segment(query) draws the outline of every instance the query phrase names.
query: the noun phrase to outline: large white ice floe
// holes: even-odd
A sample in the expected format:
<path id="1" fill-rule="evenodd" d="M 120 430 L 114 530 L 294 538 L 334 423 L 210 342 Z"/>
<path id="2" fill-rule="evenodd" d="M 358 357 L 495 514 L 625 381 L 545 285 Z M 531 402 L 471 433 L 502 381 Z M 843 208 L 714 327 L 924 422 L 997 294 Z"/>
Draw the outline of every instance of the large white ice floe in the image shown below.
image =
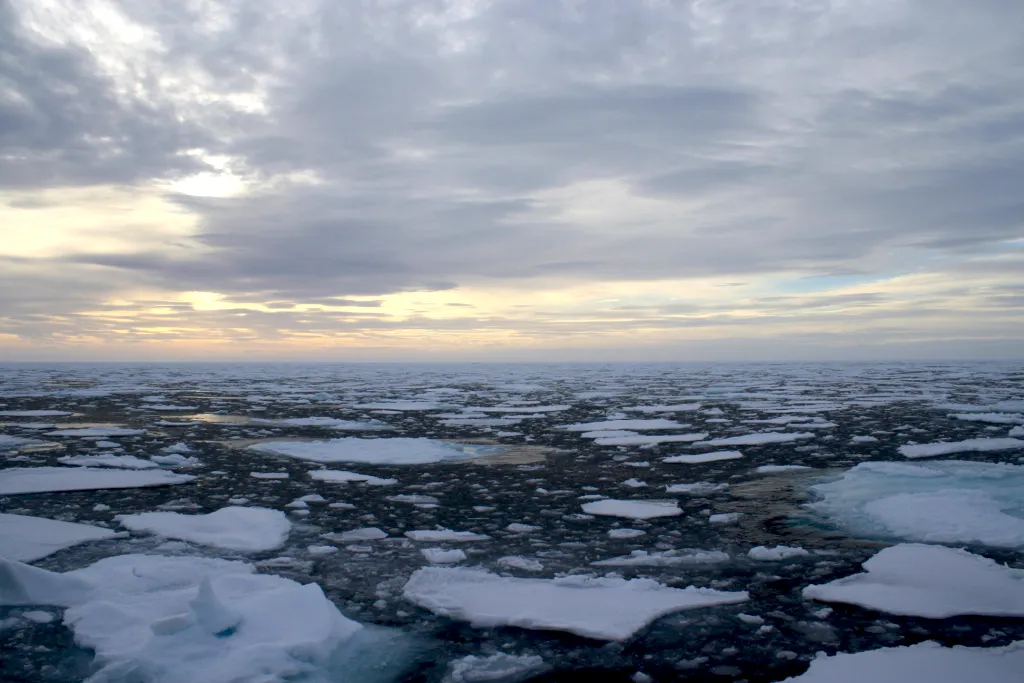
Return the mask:
<path id="1" fill-rule="evenodd" d="M 724 446 L 765 445 L 763 444 L 783 443 L 812 438 L 815 434 L 808 432 L 762 432 L 729 437 L 718 438 L 700 442 L 693 445 Z"/>
<path id="2" fill-rule="evenodd" d="M 168 538 L 187 541 L 228 550 L 244 552 L 254 552 L 274 549 L 284 544 L 290 531 L 291 524 L 283 512 L 260 507 L 239 507 L 231 506 L 203 515 L 190 515 L 173 512 L 150 512 L 127 515 L 118 515 L 115 519 L 125 527 L 133 531 L 149 532 Z"/>
<path id="3" fill-rule="evenodd" d="M 472 453 L 468 452 L 457 444 L 425 438 L 397 438 L 363 439 L 355 436 L 321 441 L 270 442 L 249 446 L 247 450 L 264 452 L 304 460 L 323 463 L 346 462 L 358 462 L 372 464 L 388 464 L 409 465 L 434 463 L 449 460 L 459 460 L 473 457 Z"/>
<path id="4" fill-rule="evenodd" d="M 13 468 L 0 470 L 0 495 L 48 492 L 129 488 L 161 486 L 187 483 L 195 480 L 194 476 L 159 470 L 126 470 L 97 468 L 37 467 L 39 468 Z"/>
<path id="5" fill-rule="evenodd" d="M 19 563 L 0 560 L 0 605 L 53 605 L 67 608 L 64 618 L 79 645 L 94 650 L 99 669 L 89 681 L 133 680 L 149 683 L 225 683 L 300 680 L 319 683 L 336 680 L 340 672 L 330 670 L 340 651 L 367 636 L 362 625 L 343 616 L 315 583 L 305 585 L 277 576 L 255 574 L 253 565 L 210 558 L 123 555 L 104 559 L 86 568 L 62 574 L 50 572 Z"/>
<path id="6" fill-rule="evenodd" d="M 416 571 L 405 585 L 403 593 L 406 599 L 439 615 L 468 622 L 473 626 L 483 628 L 510 626 L 531 629 L 564 631 L 599 640 L 624 641 L 661 616 L 680 610 L 745 601 L 748 597 L 746 592 L 725 592 L 707 588 L 670 588 L 650 579 L 632 579 L 573 576 L 548 580 L 504 577 L 479 569 L 426 567 Z"/>
<path id="7" fill-rule="evenodd" d="M 899 449 L 900 454 L 909 459 L 930 457 L 967 452 L 987 452 L 1020 449 L 1024 449 L 1024 440 L 1012 438 L 979 438 L 953 442 L 942 442 L 923 444 L 902 445 Z"/>
<path id="8" fill-rule="evenodd" d="M 863 563 L 864 572 L 821 585 L 808 586 L 802 591 L 805 597 L 827 602 L 845 603 L 894 614 L 935 618 L 944 618 L 962 615 L 1024 617 L 1024 570 L 1006 567 L 984 557 L 959 549 L 923 544 L 902 544 L 884 549 Z"/>
<path id="9" fill-rule="evenodd" d="M 622 517 L 632 519 L 646 519 L 681 515 L 682 511 L 675 500 L 634 500 L 605 499 L 597 501 L 589 502 L 582 505 L 584 512 L 594 515 Z"/>
<path id="10" fill-rule="evenodd" d="M 21 515 L 0 513 L 0 557 L 21 562 L 33 562 L 60 550 L 85 542 L 112 538 L 118 535 L 111 530 L 95 526 Z"/>
<path id="11" fill-rule="evenodd" d="M 22 437 L 4 434 L 0 434 L 0 452 L 11 451 L 33 447 L 43 446 L 52 443 L 41 440 L 28 437 Z"/>
<path id="12" fill-rule="evenodd" d="M 869 462 L 860 464 L 846 472 L 836 481 L 814 485 L 810 489 L 821 498 L 808 506 L 857 534 L 935 543 L 970 543 L 1011 548 L 1024 547 L 1024 500 L 1020 493 L 1024 488 L 1024 466 L 960 461 L 942 461 L 926 463 Z"/>
<path id="13" fill-rule="evenodd" d="M 976 648 L 959 646 L 946 648 L 931 640 L 911 646 L 887 648 L 850 654 L 845 653 L 829 656 L 821 654 L 811 662 L 810 669 L 804 674 L 786 679 L 783 683 L 916 683 L 1020 683 L 1024 669 L 1024 641 L 1019 641 L 1006 647 L 990 648 Z"/>

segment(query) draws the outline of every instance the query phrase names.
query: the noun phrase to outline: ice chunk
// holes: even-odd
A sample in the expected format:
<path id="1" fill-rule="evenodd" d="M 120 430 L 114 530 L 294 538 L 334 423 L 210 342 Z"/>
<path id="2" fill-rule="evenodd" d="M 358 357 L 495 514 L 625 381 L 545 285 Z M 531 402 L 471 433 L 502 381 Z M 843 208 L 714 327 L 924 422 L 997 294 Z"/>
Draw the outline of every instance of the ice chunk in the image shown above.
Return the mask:
<path id="1" fill-rule="evenodd" d="M 112 437 L 142 435 L 147 434 L 147 430 L 112 426 L 104 427 L 96 426 L 94 427 L 61 429 L 45 433 L 46 436 L 71 437 Z"/>
<path id="2" fill-rule="evenodd" d="M 810 554 L 806 549 L 798 547 L 782 546 L 767 547 L 765 546 L 757 546 L 750 549 L 747 554 L 749 558 L 760 561 L 778 561 L 796 557 L 809 556 Z"/>
<path id="3" fill-rule="evenodd" d="M 996 424 L 1024 425 L 1024 415 L 1018 414 L 994 413 L 963 413 L 959 414 L 951 414 L 949 417 L 964 421 L 972 421 Z"/>
<path id="4" fill-rule="evenodd" d="M 198 594 L 189 602 L 192 613 L 204 630 L 213 635 L 221 635 L 237 627 L 242 620 L 242 616 L 235 610 L 225 605 L 216 594 L 209 576 L 206 576 L 199 585 Z"/>
<path id="5" fill-rule="evenodd" d="M 275 454 L 297 459 L 323 463 L 346 462 L 358 462 L 374 464 L 426 464 L 448 460 L 458 460 L 474 457 L 456 444 L 424 438 L 394 438 L 366 439 L 354 437 L 345 437 L 322 441 L 270 442 L 249 446 L 248 450 Z"/>
<path id="6" fill-rule="evenodd" d="M 616 539 L 628 539 L 646 535 L 646 531 L 635 529 L 622 528 L 609 530 L 607 534 L 609 538 Z"/>
<path id="7" fill-rule="evenodd" d="M 810 467 L 801 465 L 780 465 L 770 464 L 768 465 L 763 465 L 755 468 L 754 472 L 760 474 L 775 474 L 796 471 L 814 469 Z"/>
<path id="8" fill-rule="evenodd" d="M 188 483 L 194 480 L 193 476 L 157 470 L 143 470 L 139 471 L 110 469 L 54 467 L 41 467 L 37 468 L 13 468 L 0 470 L 0 495 L 31 493 L 163 486 Z"/>
<path id="9" fill-rule="evenodd" d="M 948 683 L 1020 683 L 1024 664 L 1024 641 L 1019 641 L 1006 647 L 990 648 L 975 648 L 959 646 L 946 648 L 931 640 L 911 646 L 879 649 L 851 654 L 845 653 L 829 656 L 821 654 L 811 662 L 810 669 L 804 674 L 786 679 L 784 683 L 908 683 L 915 682 Z"/>
<path id="10" fill-rule="evenodd" d="M 367 527 L 348 531 L 335 533 L 325 537 L 342 542 L 377 540 L 387 538 L 388 534 L 379 528 L 373 527 Z"/>
<path id="11" fill-rule="evenodd" d="M 533 572 L 538 571 L 543 571 L 544 567 L 542 563 L 534 559 L 514 555 L 512 556 L 504 556 L 497 559 L 496 564 L 500 567 L 508 569 L 516 569 Z"/>
<path id="12" fill-rule="evenodd" d="M 371 485 L 384 486 L 397 484 L 399 480 L 392 478 L 380 478 L 370 475 L 361 474 L 349 471 L 333 470 L 318 470 L 309 473 L 310 478 L 328 483 L 345 483 L 354 482 L 365 483 Z"/>
<path id="13" fill-rule="evenodd" d="M 719 438 L 706 441 L 702 441 L 694 445 L 726 446 L 761 445 L 775 443 L 783 443 L 812 438 L 815 434 L 808 432 L 764 432 Z"/>
<path id="14" fill-rule="evenodd" d="M 511 655 L 503 653 L 497 653 L 487 656 L 469 655 L 451 662 L 447 674 L 442 683 L 517 683 L 524 681 L 545 671 L 549 668 L 541 657 L 534 655 Z"/>
<path id="15" fill-rule="evenodd" d="M 0 606 L 50 605 L 67 607 L 83 600 L 92 590 L 91 584 L 86 580 L 70 575 L 57 574 L 10 559 L 0 557 Z"/>
<path id="16" fill-rule="evenodd" d="M 909 459 L 930 457 L 965 452 L 986 452 L 1019 449 L 1024 449 L 1024 440 L 1009 438 L 979 438 L 965 440 L 957 442 L 940 442 L 936 443 L 904 445 L 899 448 L 900 454 Z"/>
<path id="17" fill-rule="evenodd" d="M 703 481 L 699 482 L 675 484 L 666 486 L 667 493 L 678 493 L 694 495 L 706 495 L 727 490 L 730 486 L 727 484 Z"/>
<path id="18" fill-rule="evenodd" d="M 598 430 L 631 430 L 636 431 L 658 429 L 686 429 L 689 425 L 679 423 L 671 420 L 658 418 L 659 419 L 632 419 L 610 420 L 573 424 L 562 426 L 561 429 L 578 432 L 588 432 Z"/>
<path id="19" fill-rule="evenodd" d="M 429 563 L 434 564 L 454 564 L 467 560 L 467 555 L 463 550 L 459 549 L 427 548 L 423 548 L 420 552 Z"/>
<path id="20" fill-rule="evenodd" d="M 820 585 L 809 586 L 802 591 L 805 597 L 823 601 L 845 603 L 894 614 L 935 618 L 945 618 L 961 615 L 976 615 L 1024 617 L 1024 570 L 1008 568 L 989 559 L 963 550 L 924 544 L 903 544 L 884 549 L 862 564 L 865 572 Z"/>
<path id="21" fill-rule="evenodd" d="M 973 543 L 1012 548 L 1024 547 L 1024 505 L 1019 494 L 1024 488 L 1024 466 L 960 461 L 944 461 L 916 464 L 881 462 L 862 463 L 844 473 L 837 481 L 812 486 L 810 490 L 822 498 L 808 506 L 858 534 L 937 543 Z"/>
<path id="22" fill-rule="evenodd" d="M 585 637 L 613 641 L 627 640 L 654 620 L 666 614 L 692 608 L 741 602 L 748 598 L 746 592 L 726 592 L 705 588 L 670 588 L 650 579 L 603 578 L 574 576 L 550 580 L 503 577 L 479 569 L 426 567 L 416 571 L 405 585 L 404 596 L 409 600 L 439 615 L 468 622 L 475 627 L 513 626 L 530 629 L 567 631 Z"/>
<path id="23" fill-rule="evenodd" d="M 94 455 L 85 455 L 65 456 L 58 458 L 58 462 L 65 465 L 78 466 L 93 466 L 140 470 L 141 469 L 153 469 L 160 466 L 155 462 L 133 456 L 123 455 L 117 455 L 109 453 Z"/>
<path id="24" fill-rule="evenodd" d="M 630 555 L 591 562 L 593 566 L 610 567 L 626 567 L 645 566 L 656 567 L 686 565 L 699 565 L 716 564 L 730 560 L 728 553 L 717 551 L 706 551 L 694 549 L 684 549 L 682 550 L 670 550 L 659 552 L 651 552 L 640 550 L 633 550 Z"/>
<path id="25" fill-rule="evenodd" d="M 0 412 L 0 417 L 52 417 L 73 415 L 73 413 L 68 411 L 54 410 L 5 410 Z"/>
<path id="26" fill-rule="evenodd" d="M 258 507 L 227 507 L 205 515 L 189 515 L 173 512 L 151 512 L 128 515 L 119 515 L 114 518 L 129 530 L 149 532 L 162 536 L 235 551 L 250 552 L 270 550 L 282 546 L 288 536 L 291 524 L 282 511 Z"/>
<path id="27" fill-rule="evenodd" d="M 0 513 L 0 557 L 21 562 L 33 562 L 60 550 L 89 541 L 106 539 L 115 537 L 116 533 L 107 529 L 90 525 L 65 522 L 36 517 Z"/>
<path id="28" fill-rule="evenodd" d="M 620 517 L 632 519 L 646 519 L 670 516 L 677 516 L 683 513 L 675 500 L 629 500 L 605 499 L 582 504 L 582 509 L 588 514 Z"/>
<path id="29" fill-rule="evenodd" d="M 704 432 L 675 435 L 647 435 L 599 438 L 595 440 L 596 445 L 609 446 L 633 446 L 652 445 L 662 443 L 689 442 L 698 442 L 705 438 L 709 435 Z"/>
<path id="30" fill-rule="evenodd" d="M 405 536 L 415 541 L 436 542 L 467 542 L 489 540 L 491 536 L 465 531 L 455 531 L 443 528 L 434 530 L 414 530 L 405 532 Z"/>
<path id="31" fill-rule="evenodd" d="M 726 450 L 697 454 L 681 455 L 664 458 L 661 461 L 668 464 L 696 464 L 736 459 L 742 458 L 743 454 L 739 451 L 733 450 Z"/>
<path id="32" fill-rule="evenodd" d="M 708 522 L 712 524 L 729 524 L 737 522 L 742 517 L 742 513 L 732 512 L 734 513 L 721 513 L 709 515 Z"/>
<path id="33" fill-rule="evenodd" d="M 318 417 L 291 418 L 274 421 L 274 423 L 285 426 L 306 427 L 320 427 L 340 431 L 388 430 L 392 428 L 387 424 L 376 420 L 366 421 L 358 421 L 329 417 Z"/>

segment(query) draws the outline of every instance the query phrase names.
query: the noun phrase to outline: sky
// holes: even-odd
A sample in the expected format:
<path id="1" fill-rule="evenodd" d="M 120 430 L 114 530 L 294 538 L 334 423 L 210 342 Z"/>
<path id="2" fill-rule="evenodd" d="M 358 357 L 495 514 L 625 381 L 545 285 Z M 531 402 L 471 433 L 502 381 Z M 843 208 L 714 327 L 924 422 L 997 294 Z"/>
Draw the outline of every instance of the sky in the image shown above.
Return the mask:
<path id="1" fill-rule="evenodd" d="M 1019 0 L 137 0 L 0 0 L 0 360 L 599 361 L 819 360 L 1024 358 L 1024 3 Z"/>

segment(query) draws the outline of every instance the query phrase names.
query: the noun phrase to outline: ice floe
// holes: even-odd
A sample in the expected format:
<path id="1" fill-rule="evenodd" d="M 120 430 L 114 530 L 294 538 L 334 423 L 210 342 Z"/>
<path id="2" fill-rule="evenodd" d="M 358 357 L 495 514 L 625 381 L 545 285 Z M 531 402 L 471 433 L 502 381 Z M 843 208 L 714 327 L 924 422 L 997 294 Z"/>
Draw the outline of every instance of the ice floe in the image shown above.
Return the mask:
<path id="1" fill-rule="evenodd" d="M 504 653 L 497 653 L 485 656 L 469 655 L 455 660 L 449 664 L 449 668 L 442 683 L 519 683 L 546 671 L 549 667 L 541 657 L 536 655 L 512 655 Z"/>
<path id="2" fill-rule="evenodd" d="M 663 463 L 672 464 L 698 464 L 712 462 L 729 460 L 743 458 L 742 452 L 733 450 L 726 451 L 718 451 L 696 454 L 687 454 L 668 457 L 661 460 Z"/>
<path id="3" fill-rule="evenodd" d="M 607 567 L 663 567 L 667 566 L 716 564 L 728 561 L 730 558 L 729 554 L 721 551 L 711 551 L 692 549 L 683 549 L 652 552 L 641 550 L 634 550 L 629 555 L 591 562 L 592 566 Z"/>
<path id="4" fill-rule="evenodd" d="M 129 470 L 89 468 L 47 467 L 36 468 L 14 468 L 0 470 L 0 495 L 69 491 L 132 488 L 185 484 L 195 480 L 194 476 L 174 473 L 161 470 Z"/>
<path id="5" fill-rule="evenodd" d="M 604 437 L 597 438 L 594 442 L 598 445 L 607 446 L 636 446 L 653 445 L 663 443 L 678 443 L 699 442 L 707 437 L 708 433 L 687 433 L 689 434 L 671 435 L 647 435 Z"/>
<path id="6" fill-rule="evenodd" d="M 475 627 L 515 626 L 520 628 L 564 631 L 599 640 L 625 641 L 659 617 L 677 611 L 714 605 L 742 602 L 749 596 L 744 592 L 726 592 L 708 588 L 670 588 L 650 579 L 631 579 L 573 576 L 549 580 L 503 577 L 480 569 L 425 567 L 416 571 L 404 586 L 403 593 L 406 599 L 439 615 L 468 622 Z"/>
<path id="7" fill-rule="evenodd" d="M 803 591 L 804 596 L 820 601 L 845 603 L 889 613 L 938 619 L 961 615 L 1024 617 L 1024 570 L 1006 567 L 986 558 L 963 550 L 934 545 L 902 544 L 881 550 L 863 564 L 864 572 L 821 585 L 808 586 Z"/>
<path id="8" fill-rule="evenodd" d="M 105 427 L 96 426 L 92 427 L 59 429 L 54 431 L 46 432 L 45 436 L 66 437 L 114 437 L 143 435 L 148 432 L 143 429 L 138 429 L 114 426 L 107 426 Z"/>
<path id="9" fill-rule="evenodd" d="M 323 441 L 270 442 L 249 446 L 247 450 L 274 454 L 304 460 L 323 463 L 346 462 L 357 462 L 373 464 L 425 464 L 451 460 L 467 459 L 473 456 L 457 444 L 424 438 L 396 438 L 364 439 L 353 436 Z"/>
<path id="10" fill-rule="evenodd" d="M 106 467 L 140 470 L 158 468 L 159 464 L 150 460 L 139 458 L 135 456 L 121 455 L 110 453 L 104 453 L 95 455 L 77 455 L 60 457 L 57 461 L 61 464 L 73 466 Z"/>
<path id="11" fill-rule="evenodd" d="M 765 445 L 763 444 L 784 443 L 812 438 L 815 434 L 808 432 L 763 432 L 729 437 L 718 438 L 700 442 L 694 445 L 722 446 Z"/>
<path id="12" fill-rule="evenodd" d="M 115 518 L 122 526 L 133 531 L 149 532 L 161 536 L 239 552 L 253 552 L 270 550 L 282 546 L 287 539 L 292 525 L 282 511 L 264 508 L 231 506 L 203 515 L 189 515 L 173 512 L 150 512 L 127 515 L 119 515 Z"/>
<path id="13" fill-rule="evenodd" d="M 632 500 L 604 499 L 582 504 L 582 509 L 588 514 L 604 516 L 612 516 L 633 519 L 647 519 L 681 515 L 682 511 L 675 500 Z"/>
<path id="14" fill-rule="evenodd" d="M 749 558 L 760 561 L 778 561 L 792 558 L 809 556 L 811 554 L 806 549 L 798 547 L 782 546 L 767 547 L 765 546 L 755 546 L 749 550 L 747 554 Z"/>
<path id="15" fill-rule="evenodd" d="M 904 445 L 899 448 L 900 454 L 907 458 L 912 459 L 930 457 L 967 452 L 987 452 L 1020 449 L 1024 449 L 1024 440 L 1009 438 L 978 438 L 954 442 L 940 442 L 936 443 Z"/>
<path id="16" fill-rule="evenodd" d="M 310 478 L 316 480 L 328 483 L 344 483 L 355 482 L 364 483 L 377 486 L 384 486 L 397 484 L 399 480 L 392 478 L 381 478 L 373 476 L 349 471 L 335 470 L 317 470 L 309 473 Z"/>
<path id="17" fill-rule="evenodd" d="M 431 542 L 469 542 L 489 540 L 490 536 L 467 531 L 456 531 L 449 529 L 437 529 L 433 530 L 414 530 L 406 531 L 404 535 L 414 541 Z"/>
<path id="18" fill-rule="evenodd" d="M 108 539 L 117 536 L 115 532 L 104 528 L 90 525 L 60 521 L 31 516 L 0 513 L 0 557 L 21 562 L 32 562 L 48 556 L 60 550 L 90 541 Z"/>
<path id="19" fill-rule="evenodd" d="M 631 430 L 636 431 L 660 429 L 670 430 L 686 428 L 690 426 L 666 419 L 621 419 L 563 425 L 560 429 L 577 432 L 588 432 L 598 430 Z"/>

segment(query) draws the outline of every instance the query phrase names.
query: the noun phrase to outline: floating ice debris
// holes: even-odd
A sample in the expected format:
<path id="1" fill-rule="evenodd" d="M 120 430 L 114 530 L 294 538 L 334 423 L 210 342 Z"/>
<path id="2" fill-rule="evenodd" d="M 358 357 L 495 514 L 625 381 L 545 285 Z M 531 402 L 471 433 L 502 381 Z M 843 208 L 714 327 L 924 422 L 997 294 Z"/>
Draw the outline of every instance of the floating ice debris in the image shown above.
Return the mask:
<path id="1" fill-rule="evenodd" d="M 529 533 L 534 531 L 538 531 L 542 528 L 540 526 L 518 523 L 511 523 L 505 527 L 506 530 L 515 533 Z"/>
<path id="2" fill-rule="evenodd" d="M 414 541 L 435 542 L 468 542 L 490 540 L 491 536 L 465 531 L 454 531 L 450 529 L 439 528 L 434 530 L 413 530 L 405 532 L 404 535 Z"/>
<path id="3" fill-rule="evenodd" d="M 368 527 L 341 532 L 326 534 L 322 537 L 341 542 L 363 541 L 374 540 L 380 540 L 388 537 L 387 533 L 380 529 L 375 527 Z"/>
<path id="4" fill-rule="evenodd" d="M 151 456 L 151 461 L 161 465 L 173 467 L 197 467 L 202 465 L 202 462 L 197 458 L 176 453 L 161 455 L 159 454 Z"/>
<path id="5" fill-rule="evenodd" d="M 939 619 L 962 615 L 975 615 L 1024 617 L 1024 570 L 1006 567 L 984 557 L 959 549 L 919 544 L 903 544 L 883 549 L 863 564 L 864 573 L 849 576 L 826 584 L 809 586 L 803 590 L 803 596 L 821 601 L 845 603 L 893 614 Z"/>
<path id="6" fill-rule="evenodd" d="M 328 483 L 343 483 L 354 482 L 365 483 L 369 485 L 384 486 L 397 484 L 399 480 L 392 478 L 379 478 L 371 475 L 367 475 L 349 471 L 333 470 L 317 470 L 309 473 L 310 478 Z"/>
<path id="7" fill-rule="evenodd" d="M 543 571 L 544 567 L 542 563 L 534 559 L 518 556 L 504 556 L 499 558 L 496 562 L 497 566 L 507 569 L 515 569 L 534 572 Z"/>
<path id="8" fill-rule="evenodd" d="M 994 424 L 1024 425 L 1024 415 L 1003 413 L 961 413 L 959 414 L 952 414 L 948 417 L 964 421 L 973 421 Z"/>
<path id="9" fill-rule="evenodd" d="M 59 457 L 57 461 L 61 464 L 75 466 L 88 466 L 107 467 L 137 470 L 158 468 L 159 464 L 150 460 L 142 459 L 134 456 L 122 455 L 117 455 L 109 453 L 94 455 L 80 455 Z"/>
<path id="10" fill-rule="evenodd" d="M 857 534 L 935 543 L 971 543 L 1012 548 L 1024 547 L 1024 513 L 1020 493 L 1024 488 L 1024 466 L 960 461 L 942 461 L 916 464 L 889 462 L 860 463 L 835 481 L 812 486 L 810 490 L 822 498 L 808 506 Z"/>
<path id="11" fill-rule="evenodd" d="M 612 529 L 607 532 L 608 537 L 614 539 L 628 539 L 646 535 L 646 531 L 635 529 L 621 528 L 619 529 Z"/>
<path id="12" fill-rule="evenodd" d="M 708 433 L 688 433 L 690 434 L 670 435 L 646 435 L 615 437 L 609 437 L 599 438 L 595 440 L 596 445 L 609 446 L 633 446 L 652 445 L 661 443 L 698 442 L 708 437 Z"/>
<path id="13" fill-rule="evenodd" d="M 620 410 L 628 412 L 636 412 L 649 414 L 652 413 L 677 412 L 686 412 L 699 410 L 701 407 L 701 403 L 680 403 L 682 404 L 659 405 L 644 405 L 625 407 Z"/>
<path id="14" fill-rule="evenodd" d="M 68 416 L 73 414 L 72 412 L 57 410 L 4 410 L 0 412 L 0 417 L 47 417 Z"/>
<path id="15" fill-rule="evenodd" d="M 198 406 L 177 405 L 169 404 L 148 404 L 144 407 L 148 410 L 172 412 L 175 411 L 190 411 L 197 410 Z"/>
<path id="16" fill-rule="evenodd" d="M 90 541 L 114 538 L 117 534 L 111 530 L 91 525 L 52 520 L 38 517 L 0 513 L 0 557 L 21 562 L 33 562 L 60 550 Z"/>
<path id="17" fill-rule="evenodd" d="M 647 519 L 681 515 L 682 511 L 675 500 L 629 500 L 605 499 L 582 504 L 582 508 L 587 514 L 606 516 L 613 516 L 634 519 Z"/>
<path id="18" fill-rule="evenodd" d="M 469 655 L 450 662 L 448 671 L 442 683 L 519 683 L 546 671 L 550 668 L 539 655 L 511 655 L 503 653 L 497 653 L 486 656 Z"/>
<path id="19" fill-rule="evenodd" d="M 593 566 L 608 567 L 657 567 L 687 565 L 701 565 L 716 564 L 728 561 L 730 557 L 727 553 L 719 551 L 708 551 L 693 549 L 682 549 L 657 552 L 650 552 L 642 550 L 634 550 L 629 555 L 591 562 Z"/>
<path id="20" fill-rule="evenodd" d="M 459 549 L 427 548 L 423 548 L 420 552 L 429 563 L 434 564 L 454 564 L 467 560 L 467 555 L 463 550 Z"/>
<path id="21" fill-rule="evenodd" d="M 98 426 L 94 427 L 60 429 L 45 433 L 46 436 L 69 437 L 113 437 L 142 435 L 147 434 L 147 430 L 113 426 L 101 427 Z"/>
<path id="22" fill-rule="evenodd" d="M 338 547 L 327 545 L 311 545 L 307 547 L 307 552 L 314 557 L 318 557 L 333 554 L 338 552 Z"/>
<path id="23" fill-rule="evenodd" d="M 671 493 L 678 493 L 694 495 L 706 495 L 723 491 L 728 490 L 729 484 L 700 481 L 702 482 L 674 484 L 666 486 L 666 492 Z"/>
<path id="24" fill-rule="evenodd" d="M 899 448 L 900 454 L 907 458 L 914 459 L 966 452 L 985 452 L 1020 449 L 1024 449 L 1024 440 L 1009 438 L 979 438 L 965 440 L 957 442 L 940 442 L 936 443 L 904 445 Z"/>
<path id="25" fill-rule="evenodd" d="M 585 438 L 595 439 L 604 438 L 614 438 L 640 436 L 637 432 L 626 430 L 596 430 L 594 431 L 584 432 L 579 435 Z"/>
<path id="26" fill-rule="evenodd" d="M 823 652 L 812 662 L 808 671 L 802 675 L 785 679 L 784 683 L 908 683 L 914 682 L 941 683 L 1019 683 L 1024 666 L 1024 641 L 1019 641 L 1006 647 L 980 648 L 957 646 L 947 649 L 932 640 L 910 646 L 879 649 L 850 654 L 845 652 L 827 657 Z"/>
<path id="27" fill-rule="evenodd" d="M 269 421 L 274 424 L 282 426 L 305 427 L 320 427 L 340 431 L 357 431 L 384 430 L 393 429 L 386 423 L 374 420 L 368 421 L 347 420 L 338 418 L 315 416 L 316 417 L 291 418 Z"/>
<path id="28" fill-rule="evenodd" d="M 426 438 L 393 438 L 365 439 L 354 437 L 345 437 L 326 441 L 280 442 L 270 442 L 249 446 L 247 450 L 269 453 L 321 463 L 356 462 L 375 464 L 425 464 L 451 460 L 460 460 L 470 458 L 474 455 L 466 452 L 460 445 Z"/>
<path id="29" fill-rule="evenodd" d="M 362 403 L 354 406 L 355 408 L 373 410 L 403 411 L 429 411 L 456 408 L 456 405 L 427 401 L 392 401 L 388 402 Z"/>
<path id="30" fill-rule="evenodd" d="M 131 470 L 55 467 L 39 467 L 37 468 L 14 468 L 0 470 L 0 495 L 87 490 L 133 488 L 184 484 L 195 480 L 194 476 L 180 474 L 159 470 Z"/>
<path id="31" fill-rule="evenodd" d="M 708 522 L 712 524 L 729 524 L 737 522 L 742 517 L 742 513 L 719 513 L 717 514 L 711 514 L 708 518 Z"/>
<path id="32" fill-rule="evenodd" d="M 804 470 L 809 470 L 814 468 L 801 465 L 779 465 L 770 464 L 760 466 L 754 469 L 754 472 L 760 474 L 774 474 Z"/>
<path id="33" fill-rule="evenodd" d="M 165 537 L 241 552 L 254 552 L 274 549 L 283 545 L 289 534 L 291 524 L 282 511 L 256 507 L 236 507 L 232 506 L 204 515 L 187 515 L 174 512 L 151 512 L 127 515 L 119 515 L 114 518 L 129 530 L 148 532 Z"/>
<path id="34" fill-rule="evenodd" d="M 1019 426 L 1013 428 L 1009 431 L 1008 436 L 1013 437 L 1024 437 L 1024 426 Z"/>
<path id="35" fill-rule="evenodd" d="M 32 438 L 15 436 L 0 434 L 0 453 L 7 451 L 19 450 L 29 447 L 34 447 L 47 445 L 52 442 Z"/>
<path id="36" fill-rule="evenodd" d="M 282 480 L 289 479 L 290 477 L 289 473 L 285 472 L 251 472 L 250 475 L 252 478 L 268 480 Z"/>
<path id="37" fill-rule="evenodd" d="M 637 431 L 657 429 L 671 430 L 676 429 L 684 429 L 690 426 L 670 420 L 669 419 L 633 419 L 611 420 L 564 425 L 560 429 L 577 432 L 588 432 L 598 430 L 630 430 Z"/>
<path id="38" fill-rule="evenodd" d="M 0 604 L 48 604 L 67 608 L 64 618 L 79 645 L 94 651 L 98 670 L 90 680 L 121 680 L 126 676 L 149 683 L 233 683 L 239 681 L 301 680 L 333 680 L 342 672 L 330 671 L 340 652 L 356 638 L 366 638 L 361 625 L 342 616 L 315 583 L 303 585 L 278 576 L 255 574 L 253 565 L 208 558 L 125 555 L 103 559 L 89 567 L 61 574 L 0 560 Z"/>
<path id="39" fill-rule="evenodd" d="M 717 451 L 705 453 L 673 456 L 667 458 L 663 458 L 661 461 L 668 464 L 697 464 L 743 458 L 743 454 L 739 451 L 731 450 L 725 451 Z"/>
<path id="40" fill-rule="evenodd" d="M 395 502 L 402 502 L 416 505 L 427 504 L 437 504 L 440 500 L 437 498 L 432 496 L 419 494 L 400 494 L 387 497 L 387 500 Z"/>
<path id="41" fill-rule="evenodd" d="M 808 550 L 799 547 L 781 546 L 768 547 L 764 546 L 757 546 L 750 549 L 747 554 L 750 559 L 761 561 L 779 561 L 797 557 L 803 557 L 811 555 Z"/>
<path id="42" fill-rule="evenodd" d="M 472 410 L 485 413 L 535 414 L 555 412 L 559 412 L 568 410 L 573 406 L 567 405 L 530 406 L 522 405 L 516 406 L 472 406 Z"/>
<path id="43" fill-rule="evenodd" d="M 670 588 L 650 579 L 604 578 L 573 576 L 549 580 L 503 577 L 480 569 L 426 567 L 418 570 L 410 577 L 403 590 L 405 598 L 439 615 L 468 622 L 475 627 L 485 628 L 509 626 L 531 629 L 564 631 L 599 640 L 624 641 L 661 616 L 685 609 L 740 602 L 748 599 L 746 592 L 725 592 L 707 588 Z"/>
<path id="44" fill-rule="evenodd" d="M 812 438 L 815 434 L 808 432 L 763 432 L 701 441 L 693 445 L 723 446 L 730 445 L 736 446 L 751 445 L 759 445 L 777 443 L 783 443 Z"/>
<path id="45" fill-rule="evenodd" d="M 880 440 L 874 436 L 868 435 L 857 435 L 859 436 L 854 436 L 850 439 L 851 443 L 876 443 Z"/>

